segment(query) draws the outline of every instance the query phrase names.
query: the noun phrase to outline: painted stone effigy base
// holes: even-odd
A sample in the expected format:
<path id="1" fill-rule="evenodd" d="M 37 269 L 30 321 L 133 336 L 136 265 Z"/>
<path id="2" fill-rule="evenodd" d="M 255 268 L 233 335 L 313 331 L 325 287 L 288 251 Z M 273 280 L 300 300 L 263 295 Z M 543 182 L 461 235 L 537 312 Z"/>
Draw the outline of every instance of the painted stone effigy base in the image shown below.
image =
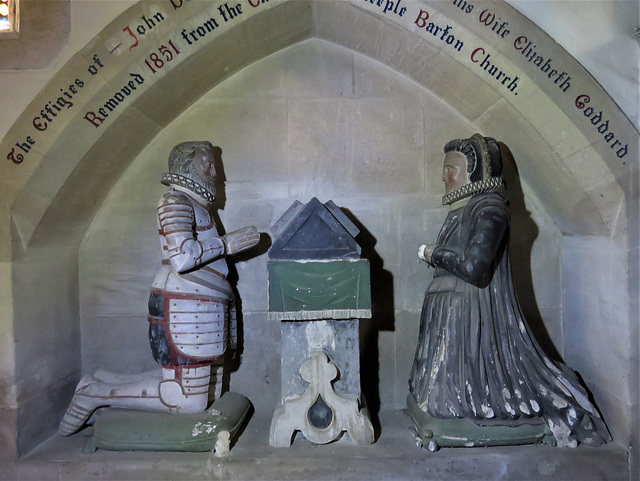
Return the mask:
<path id="1" fill-rule="evenodd" d="M 434 418 L 423 412 L 418 406 L 412 394 L 408 394 L 407 399 L 407 412 L 413 422 L 417 437 L 418 444 L 432 452 L 436 451 L 441 447 L 469 447 L 492 446 L 505 446 L 544 443 L 549 444 L 555 444 L 553 436 L 543 418 L 531 418 L 516 426 L 494 425 L 481 426 L 469 419 L 440 419 Z"/>
<path id="2" fill-rule="evenodd" d="M 317 444 L 323 444 L 335 441 L 345 430 L 354 443 L 360 445 L 370 444 L 374 442 L 374 432 L 367 408 L 361 409 L 357 398 L 343 395 L 333 389 L 332 382 L 338 375 L 338 370 L 323 351 L 315 351 L 310 360 L 300 367 L 301 376 L 309 385 L 306 391 L 300 396 L 284 400 L 282 404 L 275 410 L 272 420 L 269 439 L 270 444 L 275 447 L 287 447 L 291 445 L 294 434 L 299 431 L 310 441 Z"/>
<path id="3" fill-rule="evenodd" d="M 91 453 L 99 449 L 122 451 L 173 451 L 194 452 L 211 451 L 221 455 L 228 454 L 231 442 L 248 417 L 252 405 L 247 398 L 237 393 L 227 392 L 216 401 L 207 411 L 200 413 L 179 414 L 112 408 L 104 409 L 96 418 L 94 426 L 85 430 L 87 439 L 84 452 Z"/>

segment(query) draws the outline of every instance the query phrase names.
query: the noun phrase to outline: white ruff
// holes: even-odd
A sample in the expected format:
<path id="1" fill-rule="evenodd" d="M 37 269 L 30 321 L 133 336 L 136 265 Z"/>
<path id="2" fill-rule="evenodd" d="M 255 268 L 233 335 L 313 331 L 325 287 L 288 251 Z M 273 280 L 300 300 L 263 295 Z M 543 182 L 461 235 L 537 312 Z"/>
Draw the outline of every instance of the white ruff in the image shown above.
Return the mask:
<path id="1" fill-rule="evenodd" d="M 213 203 L 215 198 L 212 193 L 200 184 L 185 176 L 174 173 L 163 173 L 161 183 L 165 185 L 170 185 L 172 184 L 177 185 L 189 190 L 204 199 L 210 203 Z"/>

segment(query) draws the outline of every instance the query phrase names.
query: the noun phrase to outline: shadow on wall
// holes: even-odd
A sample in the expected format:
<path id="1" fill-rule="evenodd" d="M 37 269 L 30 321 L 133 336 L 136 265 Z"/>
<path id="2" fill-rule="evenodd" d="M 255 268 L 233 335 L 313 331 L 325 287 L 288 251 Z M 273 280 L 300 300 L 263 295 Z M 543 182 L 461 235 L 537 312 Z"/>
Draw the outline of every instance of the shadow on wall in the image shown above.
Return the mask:
<path id="1" fill-rule="evenodd" d="M 511 230 L 510 255 L 513 272 L 513 280 L 518 299 L 525 318 L 535 339 L 540 345 L 545 353 L 554 360 L 561 361 L 560 355 L 553 343 L 545 326 L 536 299 L 533 284 L 531 266 L 533 245 L 538 236 L 539 230 L 526 207 L 524 199 L 524 195 L 517 166 L 512 153 L 506 144 L 499 142 L 503 161 L 502 177 L 504 178 L 507 187 L 509 198 L 509 209 L 511 216 Z"/>
<path id="2" fill-rule="evenodd" d="M 377 240 L 356 217 L 353 213 L 345 208 L 341 209 L 360 231 L 357 237 L 357 241 L 361 248 L 361 257 L 368 260 L 370 265 L 371 285 L 372 318 L 360 321 L 360 345 L 361 383 L 363 394 L 368 406 L 377 437 L 379 433 L 379 422 L 377 414 L 380 409 L 379 357 L 378 336 L 379 331 L 395 331 L 395 311 L 393 287 L 393 275 L 388 271 L 384 269 L 384 261 L 375 250 Z"/>
<path id="3" fill-rule="evenodd" d="M 232 355 L 228 357 L 228 363 L 225 367 L 225 378 L 223 382 L 223 390 L 229 390 L 231 373 L 238 371 L 242 363 L 242 358 L 244 351 L 244 323 L 243 316 L 242 299 L 238 291 L 237 286 L 239 279 L 236 263 L 266 254 L 273 242 L 267 233 L 260 233 L 260 239 L 258 244 L 252 248 L 231 257 L 232 261 L 227 263 L 229 270 L 227 278 L 232 288 L 235 298 L 237 330 L 237 345 Z M 216 225 L 222 225 L 216 212 L 215 219 Z M 224 236 L 224 229 L 220 229 L 220 234 Z"/>
<path id="4" fill-rule="evenodd" d="M 218 146 L 214 146 L 213 151 L 213 157 L 214 169 L 216 173 L 216 178 L 215 185 L 216 191 L 215 206 L 215 210 L 224 210 L 226 203 L 226 196 L 225 187 L 226 177 L 224 169 L 224 165 L 222 159 L 222 148 Z M 218 218 L 216 221 L 220 225 Z"/>
<path id="5" fill-rule="evenodd" d="M 238 371 L 242 363 L 242 357 L 244 350 L 244 329 L 242 299 L 237 288 L 239 277 L 236 264 L 267 253 L 271 245 L 272 241 L 268 234 L 263 232 L 257 245 L 228 258 L 231 260 L 227 264 L 229 271 L 227 278 L 232 288 L 235 298 L 237 330 L 237 345 L 231 356 L 227 356 L 222 387 L 223 391 L 229 391 L 231 373 Z M 225 182 L 226 178 L 222 156 L 222 147 L 214 146 L 213 153 L 216 176 L 215 184 L 216 192 L 214 208 L 212 214 L 220 235 L 225 235 L 226 231 L 217 211 L 224 210 L 226 202 Z"/>

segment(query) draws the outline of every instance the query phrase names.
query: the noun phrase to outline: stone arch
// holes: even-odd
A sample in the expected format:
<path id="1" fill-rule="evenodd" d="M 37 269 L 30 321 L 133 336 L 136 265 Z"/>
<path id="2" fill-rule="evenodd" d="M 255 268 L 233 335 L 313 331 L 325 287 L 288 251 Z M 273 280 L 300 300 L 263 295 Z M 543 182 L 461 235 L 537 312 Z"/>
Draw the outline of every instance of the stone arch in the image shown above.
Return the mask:
<path id="1" fill-rule="evenodd" d="M 145 146 L 182 111 L 215 85 L 255 61 L 308 38 L 323 39 L 372 58 L 434 92 L 479 129 L 497 137 L 508 138 L 523 177 L 527 177 L 562 232 L 568 236 L 598 237 L 605 246 L 612 244 L 625 250 L 630 272 L 625 284 L 628 295 L 637 283 L 637 184 L 637 132 L 598 86 L 577 63 L 510 7 L 497 1 L 494 8 L 516 28 L 535 33 L 542 51 L 576 75 L 572 89 L 588 92 L 591 104 L 616 126 L 616 138 L 627 139 L 628 153 L 621 160 L 583 110 L 575 106 L 577 96 L 568 97 L 555 82 L 538 79 L 540 72 L 521 62 L 522 52 L 486 34 L 488 26 L 467 19 L 438 2 L 415 3 L 405 17 L 368 3 L 315 0 L 244 4 L 244 13 L 228 25 L 203 3 L 162 1 L 139 3 L 121 15 L 70 61 L 28 108 L 2 143 L 2 152 L 22 155 L 16 144 L 23 144 L 30 133 L 35 142 L 19 164 L 11 165 L 4 196 L 11 208 L 1 221 L 12 249 L 2 257 L 12 260 L 13 317 L 16 346 L 16 381 L 19 386 L 18 402 L 25 413 L 39 413 L 32 421 L 27 414 L 18 419 L 20 448 L 24 451 L 54 430 L 56 416 L 78 376 L 77 283 L 53 285 L 59 277 L 77 279 L 76 251 L 94 214 L 121 173 Z M 46 131 L 32 129 L 42 107 L 59 95 L 60 86 L 73 85 L 78 79 L 83 83 L 68 116 L 50 121 Z M 198 39 L 184 40 L 172 69 L 153 74 L 144 63 L 169 37 L 180 38 L 182 31 L 195 31 Z M 519 98 L 480 66 L 481 58 L 468 56 L 479 47 L 492 55 L 492 63 L 520 78 Z M 137 81 L 132 72 L 144 76 L 144 82 L 96 127 L 86 117 L 88 112 L 96 113 L 128 83 Z M 446 26 L 469 46 L 465 56 L 443 38 Z M 123 28 L 139 24 L 150 30 L 135 40 L 145 43 L 130 51 L 133 40 Z M 54 305 L 35 306 L 32 301 L 41 289 L 53 289 Z M 423 10 L 441 30 L 435 35 L 415 21 Z M 196 31 L 216 15 L 219 25 L 204 36 Z M 44 401 L 37 396 L 42 390 L 33 387 L 37 378 L 52 394 Z M 167 21 L 152 28 L 143 19 L 153 19 L 159 11 Z M 48 418 L 46 434 L 36 434 L 35 423 Z M 629 319 L 636 318 L 637 305 L 629 295 Z M 49 334 L 33 340 L 34 326 Z M 61 349 L 74 354 L 61 357 Z M 86 70 L 93 65 L 96 75 Z"/>
<path id="2" fill-rule="evenodd" d="M 193 52 L 181 51 L 181 58 L 172 69 L 157 78 L 142 66 L 149 49 L 139 52 L 133 62 L 117 60 L 102 71 L 93 58 L 96 54 L 104 60 L 109 45 L 134 41 L 120 27 L 151 20 L 158 12 L 175 27 L 163 30 L 178 36 L 183 25 L 187 36 L 214 16 L 200 6 L 181 14 L 191 6 L 183 2 L 175 20 L 170 16 L 173 3 L 165 1 L 132 6 L 78 53 L 30 106 L 3 141 L 3 151 L 17 157 L 23 154 L 28 158 L 12 170 L 12 216 L 25 246 L 46 215 L 56 217 L 52 200 L 67 191 L 83 190 L 70 186 L 86 164 L 104 164 L 104 146 L 126 145 L 129 158 L 164 126 L 211 87 L 256 60 L 306 38 L 318 37 L 353 50 L 383 63 L 431 90 L 481 129 L 489 128 L 498 135 L 510 129 L 525 133 L 510 144 L 525 160 L 520 162 L 524 174 L 539 178 L 535 185 L 565 234 L 617 236 L 625 222 L 617 222 L 623 213 L 625 191 L 630 193 L 637 131 L 588 74 L 561 48 L 542 45 L 541 52 L 560 56 L 556 62 L 580 77 L 574 80 L 601 105 L 588 117 L 574 105 L 575 94 L 560 96 L 556 82 L 545 83 L 536 78 L 540 72 L 517 69 L 521 50 L 490 45 L 490 39 L 479 38 L 486 26 L 472 20 L 463 25 L 455 14 L 435 4 L 423 9 L 440 29 L 437 36 L 419 29 L 415 10 L 411 21 L 403 20 L 404 29 L 381 15 L 344 2 L 289 1 L 249 8 L 251 15 L 214 37 L 216 28 L 209 34 L 213 38 L 199 37 L 202 46 L 191 45 Z M 28 154 L 13 145 L 28 143 L 23 138 L 33 123 L 46 124 L 37 111 L 55 99 L 56 87 L 75 77 L 96 83 L 66 119 L 53 121 Z M 82 115 L 94 111 L 116 96 L 131 80 L 135 70 L 145 76 L 145 83 L 116 109 L 96 129 Z M 530 91 L 518 92 L 531 98 L 516 104 L 514 95 L 483 68 L 478 60 L 488 52 L 494 65 L 511 70 Z M 441 39 L 445 25 L 468 36 L 467 44 L 484 45 L 471 61 Z M 621 142 L 614 147 L 603 141 L 591 119 L 602 110 L 601 120 L 618 127 Z M 524 33 L 534 31 L 549 44 L 550 40 L 507 4 L 499 7 L 519 23 Z M 127 161 L 114 159 L 104 170 L 117 173 Z M 626 143 L 628 150 L 623 161 L 614 153 Z M 86 79 L 85 65 L 97 70 L 96 78 Z M 162 34 L 152 29 L 148 34 L 157 43 Z M 287 28 L 269 30 L 265 25 Z M 44 194 L 35 201 L 33 192 Z M 126 152 L 119 152 L 117 158 L 127 157 Z M 41 132 L 31 129 L 34 139 Z M 126 143 L 114 140 L 124 138 Z"/>

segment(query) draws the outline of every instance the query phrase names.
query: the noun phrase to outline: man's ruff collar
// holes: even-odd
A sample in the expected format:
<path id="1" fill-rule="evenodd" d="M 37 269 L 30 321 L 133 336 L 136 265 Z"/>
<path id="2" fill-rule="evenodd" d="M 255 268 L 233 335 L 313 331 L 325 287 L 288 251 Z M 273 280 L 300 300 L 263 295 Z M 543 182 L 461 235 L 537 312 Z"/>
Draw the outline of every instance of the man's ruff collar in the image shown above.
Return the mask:
<path id="1" fill-rule="evenodd" d="M 175 173 L 163 173 L 161 183 L 168 186 L 172 184 L 180 186 L 187 189 L 206 200 L 208 203 L 213 203 L 215 198 L 213 194 L 201 185 L 188 177 Z"/>
<path id="2" fill-rule="evenodd" d="M 505 190 L 504 180 L 500 177 L 490 177 L 490 178 L 470 183 L 465 185 L 442 197 L 442 205 L 450 205 L 463 199 L 479 194 L 497 192 Z"/>

